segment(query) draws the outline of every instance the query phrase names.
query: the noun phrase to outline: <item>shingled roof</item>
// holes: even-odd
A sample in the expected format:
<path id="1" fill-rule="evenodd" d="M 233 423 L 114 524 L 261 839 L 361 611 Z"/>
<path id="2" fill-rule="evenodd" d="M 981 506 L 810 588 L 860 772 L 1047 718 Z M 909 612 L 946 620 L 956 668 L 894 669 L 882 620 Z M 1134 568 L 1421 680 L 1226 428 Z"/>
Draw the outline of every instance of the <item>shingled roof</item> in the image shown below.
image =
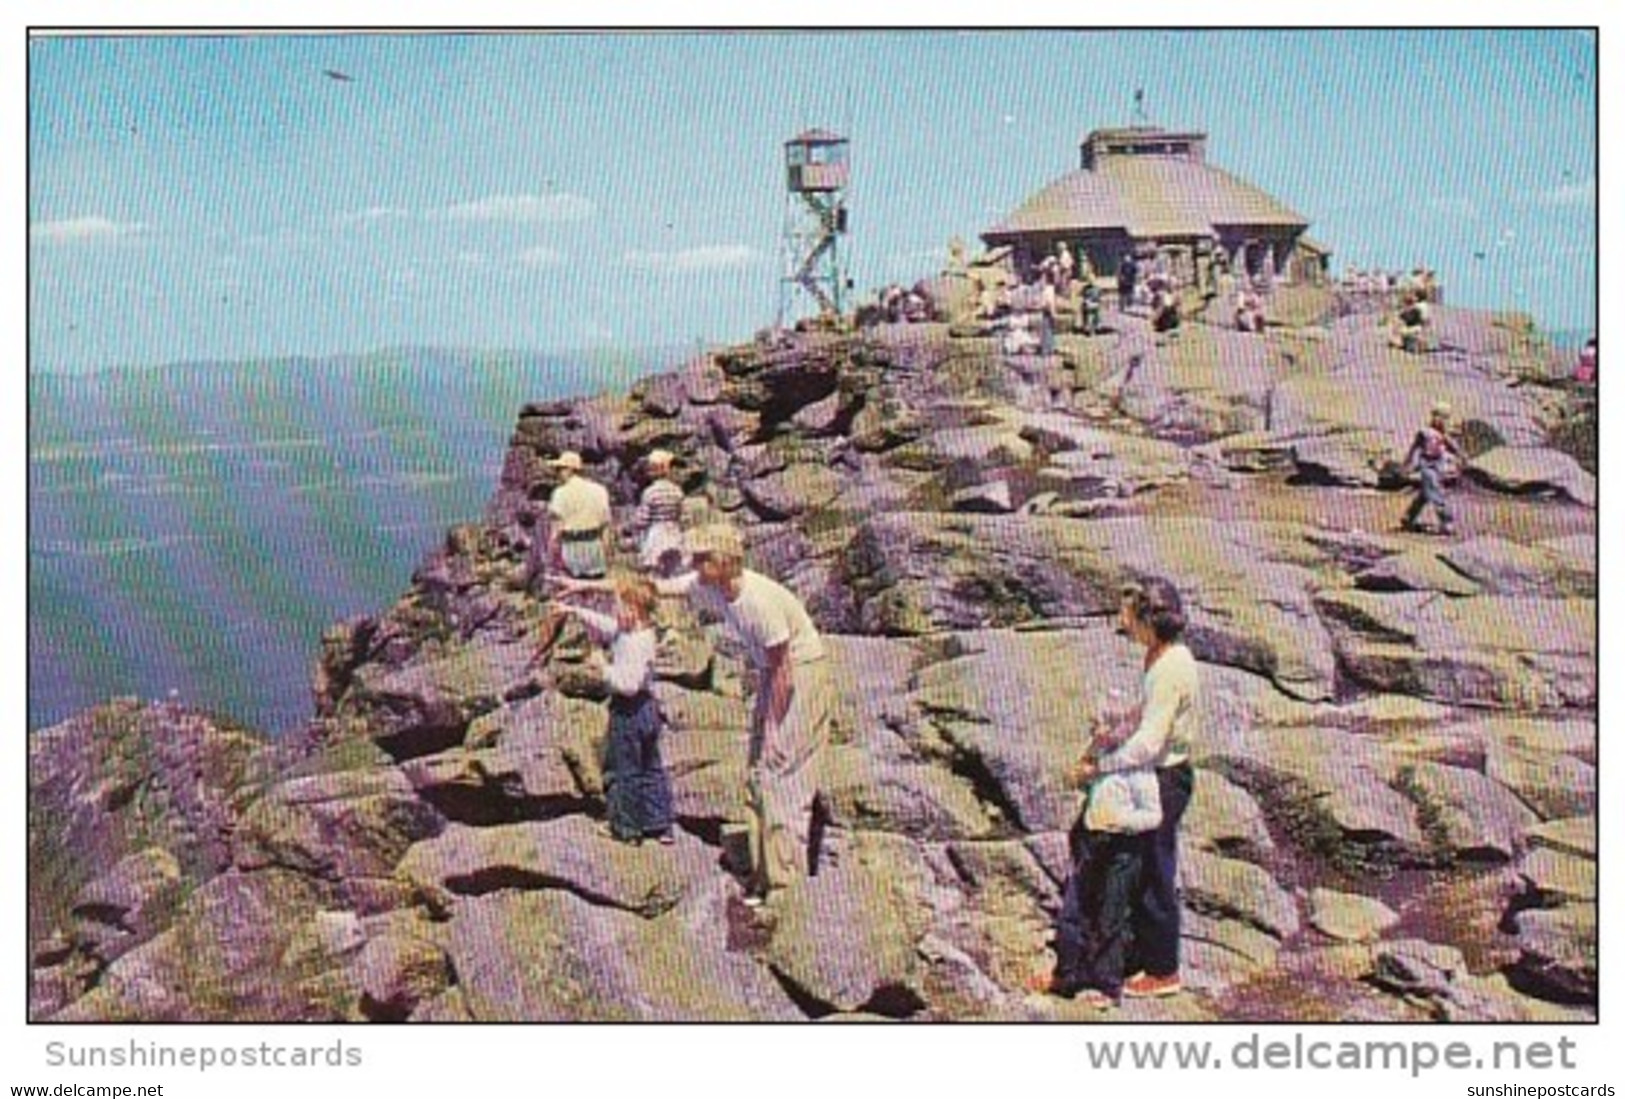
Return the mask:
<path id="1" fill-rule="evenodd" d="M 1003 221 L 982 234 L 989 243 L 1032 234 L 1118 229 L 1137 239 L 1217 235 L 1218 226 L 1273 226 L 1303 230 L 1308 220 L 1258 188 L 1210 164 L 1180 157 L 1120 155 L 1103 158 L 1093 170 L 1081 169 L 1068 174 L 1032 196 Z"/>

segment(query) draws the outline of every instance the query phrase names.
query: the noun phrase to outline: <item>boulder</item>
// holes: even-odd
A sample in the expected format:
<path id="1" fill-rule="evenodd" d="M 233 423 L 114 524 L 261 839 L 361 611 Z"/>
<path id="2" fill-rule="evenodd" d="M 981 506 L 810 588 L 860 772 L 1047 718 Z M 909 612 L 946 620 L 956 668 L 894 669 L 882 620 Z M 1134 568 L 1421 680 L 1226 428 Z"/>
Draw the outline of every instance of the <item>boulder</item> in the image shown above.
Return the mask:
<path id="1" fill-rule="evenodd" d="M 1274 844 L 1267 827 L 1264 813 L 1252 795 L 1217 772 L 1204 767 L 1196 769 L 1193 793 L 1180 825 L 1181 834 L 1187 841 L 1204 850 L 1217 854 L 1256 856 L 1274 850 Z"/>
<path id="2" fill-rule="evenodd" d="M 1466 541 L 1449 545 L 1438 551 L 1438 558 L 1454 570 L 1476 582 L 1486 594 L 1505 596 L 1525 596 L 1552 599 L 1582 598 L 1595 600 L 1597 592 L 1596 564 L 1594 547 L 1562 547 L 1551 544 L 1521 545 L 1496 536 L 1479 536 Z"/>
<path id="3" fill-rule="evenodd" d="M 106 964 L 152 936 L 169 922 L 184 884 L 182 868 L 171 852 L 153 846 L 124 857 L 104 874 L 85 885 L 74 899 L 70 913 L 74 924 L 72 942 Z"/>
<path id="4" fill-rule="evenodd" d="M 1530 827 L 1527 836 L 1530 845 L 1584 858 L 1595 859 L 1597 850 L 1598 822 L 1596 816 L 1585 816 L 1548 820 Z"/>
<path id="5" fill-rule="evenodd" d="M 1535 995 L 1561 1003 L 1595 1003 L 1597 999 L 1597 909 L 1594 903 L 1566 905 L 1555 909 L 1532 909 L 1517 913 L 1515 920 L 1521 953 L 1511 972 L 1513 983 Z"/>
<path id="6" fill-rule="evenodd" d="M 473 720 L 494 710 L 527 681 L 535 648 L 529 643 L 479 644 L 459 648 L 447 655 L 418 660 L 402 667 L 368 664 L 357 670 L 347 702 L 368 715 L 371 734 L 378 745 L 398 760 L 429 754 L 460 744 Z"/>
<path id="7" fill-rule="evenodd" d="M 927 875 L 911 843 L 875 834 L 860 834 L 835 865 L 791 885 L 783 899 L 778 921 L 766 951 L 766 961 L 779 978 L 822 1011 L 850 1012 L 863 1010 L 891 1016 L 913 1015 L 923 1004 L 920 991 L 925 969 L 917 944 L 927 931 L 927 913 L 916 892 Z"/>
<path id="8" fill-rule="evenodd" d="M 1181 851 L 1179 862 L 1180 891 L 1185 905 L 1204 914 L 1237 920 L 1280 939 L 1296 936 L 1300 928 L 1300 919 L 1295 899 L 1261 868 L 1249 862 L 1213 855 L 1198 848 L 1187 848 Z"/>
<path id="9" fill-rule="evenodd" d="M 1181 963 L 1182 981 L 1188 988 L 1211 995 L 1221 994 L 1233 986 L 1244 983 L 1275 968 L 1280 951 L 1280 942 L 1274 937 L 1243 922 L 1187 911 L 1182 918 Z"/>
<path id="10" fill-rule="evenodd" d="M 836 745 L 825 754 L 823 786 L 834 822 L 844 827 L 891 832 L 923 840 L 939 840 L 960 837 L 974 838 L 986 835 L 990 829 L 989 819 L 968 785 L 943 767 L 875 758 L 863 750 Z"/>
<path id="11" fill-rule="evenodd" d="M 1534 847 L 1518 862 L 1517 871 L 1524 885 L 1525 897 L 1536 906 L 1549 908 L 1571 903 L 1595 903 L 1597 899 L 1597 865 L 1595 859 L 1570 854 L 1545 847 Z"/>
<path id="12" fill-rule="evenodd" d="M 341 964 L 335 959 L 310 950 L 290 965 L 283 960 L 319 907 L 319 893 L 306 877 L 274 868 L 250 873 L 229 869 L 203 884 L 185 900 L 168 930 L 117 958 L 91 990 L 53 1017 L 56 1021 L 215 1022 L 326 1020 L 348 1019 L 353 997 L 324 994 L 323 973 Z"/>
<path id="13" fill-rule="evenodd" d="M 396 871 L 401 878 L 428 894 L 482 895 L 504 889 L 565 890 L 596 906 L 619 909 L 651 918 L 670 909 L 709 871 L 715 860 L 699 842 L 679 832 L 675 847 L 652 844 L 633 846 L 615 841 L 592 820 L 576 815 L 556 819 L 479 828 L 450 824 L 440 836 L 414 845 L 405 855 Z"/>
<path id="14" fill-rule="evenodd" d="M 447 929 L 448 950 L 469 1015 L 480 1022 L 785 1021 L 804 1017 L 763 968 L 727 947 L 727 922 L 717 910 L 700 930 L 674 913 L 656 922 L 591 904 L 567 892 L 501 892 L 465 899 Z"/>
<path id="15" fill-rule="evenodd" d="M 359 879 L 387 878 L 410 845 L 438 834 L 444 821 L 439 813 L 420 798 L 405 774 L 393 767 L 317 774 L 280 782 L 247 808 L 237 834 L 236 864 L 245 869 L 279 866 L 347 887 Z"/>
<path id="16" fill-rule="evenodd" d="M 1422 761 L 1406 772 L 1406 785 L 1428 815 L 1434 838 L 1454 858 L 1507 860 L 1523 849 L 1525 831 L 1536 823 L 1537 818 L 1512 792 L 1496 781 L 1476 771 Z"/>
<path id="17" fill-rule="evenodd" d="M 1596 694 L 1595 633 L 1595 602 L 1581 599 L 1554 600 L 1488 596 L 1454 600 L 1386 595 L 1365 597 L 1368 607 L 1386 606 L 1392 613 L 1383 620 L 1385 632 L 1379 636 L 1370 630 L 1342 632 L 1336 646 L 1348 677 L 1368 689 L 1410 694 L 1450 704 L 1527 712 L 1594 706 Z M 1355 593 L 1341 593 L 1339 601 L 1346 604 Z"/>
<path id="18" fill-rule="evenodd" d="M 1542 447 L 1508 446 L 1498 448 L 1477 456 L 1466 470 L 1469 476 L 1493 489 L 1514 494 L 1549 494 L 1560 495 L 1589 508 L 1597 506 L 1596 477 L 1581 467 L 1575 459 L 1560 451 Z"/>
<path id="19" fill-rule="evenodd" d="M 1399 921 L 1399 915 L 1377 899 L 1316 887 L 1309 892 L 1309 921 L 1315 929 L 1335 939 L 1350 942 L 1373 942 Z"/>
<path id="20" fill-rule="evenodd" d="M 369 938 L 354 963 L 363 996 L 361 1012 L 370 1019 L 397 1021 L 409 1018 L 422 1004 L 445 992 L 452 975 L 450 961 L 443 948 L 424 938 L 398 931 Z"/>
<path id="21" fill-rule="evenodd" d="M 1509 789 L 1544 820 L 1596 813 L 1597 805 L 1596 768 L 1568 754 L 1531 751 L 1509 743 L 1491 745 L 1486 762 L 1486 776 Z"/>
<path id="22" fill-rule="evenodd" d="M 1015 510 L 1009 483 L 1003 480 L 996 480 L 961 489 L 953 494 L 952 501 L 953 510 L 963 512 L 973 512 L 997 514 L 1007 514 Z"/>

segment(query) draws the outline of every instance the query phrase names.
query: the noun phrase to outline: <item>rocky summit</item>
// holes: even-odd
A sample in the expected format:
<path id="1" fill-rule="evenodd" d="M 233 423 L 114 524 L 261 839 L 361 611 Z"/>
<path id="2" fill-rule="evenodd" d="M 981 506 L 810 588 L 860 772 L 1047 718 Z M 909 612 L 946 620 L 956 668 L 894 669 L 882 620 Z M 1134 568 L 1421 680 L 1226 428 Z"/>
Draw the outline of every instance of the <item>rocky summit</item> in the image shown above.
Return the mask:
<path id="1" fill-rule="evenodd" d="M 1339 309 L 1331 294 L 1304 315 L 1254 336 L 1194 319 L 1173 339 L 1114 313 L 1104 334 L 1060 337 L 1054 357 L 1002 355 L 995 338 L 930 323 L 768 334 L 611 395 L 524 406 L 484 520 L 448 531 L 392 608 L 330 629 L 315 657 L 316 719 L 279 743 L 178 706 L 116 701 L 30 737 L 30 1016 L 37 1020 L 795 1020 L 804 1018 L 1499 1021 L 1590 1019 L 1596 1014 L 1596 428 L 1578 432 L 1564 364 L 1513 320 L 1441 307 L 1428 352 L 1400 352 L 1373 314 Z M 600 830 L 604 697 L 575 626 L 540 646 L 549 600 L 530 582 L 531 538 L 556 476 L 546 459 L 572 449 L 630 517 L 649 451 L 674 452 L 694 522 L 725 516 L 744 532 L 751 564 L 797 592 L 830 642 L 838 695 L 822 862 L 767 921 L 744 908 L 733 871 L 743 806 L 746 698 L 739 656 L 714 631 L 674 610 L 666 624 L 658 678 L 679 827 L 675 845 L 618 845 Z M 1138 690 L 1140 655 L 1112 630 L 1120 584 L 1155 574 L 1185 594 L 1204 690 L 1194 799 L 1182 830 L 1185 994 L 1104 1014 L 1026 990 L 1047 953 L 1079 797 L 1063 781 L 1103 689 Z M 1398 531 L 1408 493 L 1394 466 L 1434 402 L 1449 400 L 1472 461 L 1453 491 L 1457 536 Z"/>

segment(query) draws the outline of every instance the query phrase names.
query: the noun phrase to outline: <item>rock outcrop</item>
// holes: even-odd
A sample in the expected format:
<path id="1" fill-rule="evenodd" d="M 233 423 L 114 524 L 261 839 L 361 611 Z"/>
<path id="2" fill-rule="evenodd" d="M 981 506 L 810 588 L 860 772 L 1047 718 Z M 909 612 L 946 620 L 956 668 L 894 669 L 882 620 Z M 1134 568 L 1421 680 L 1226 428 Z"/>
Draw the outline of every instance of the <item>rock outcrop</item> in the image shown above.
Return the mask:
<path id="1" fill-rule="evenodd" d="M 1529 378 L 1498 329 L 1473 314 L 1441 309 L 1439 352 L 1394 352 L 1369 315 L 1257 337 L 1191 324 L 1171 342 L 1130 316 L 1099 338 L 1064 337 L 1050 373 L 937 325 L 890 326 L 858 335 L 786 334 L 697 359 L 621 394 L 525 405 L 487 513 L 431 548 L 398 604 L 331 629 L 319 652 L 316 719 L 296 743 L 276 744 L 176 707 L 115 703 L 30 738 L 30 1014 L 35 1019 L 764 1020 L 815 1018 L 1056 1019 L 1074 1009 L 1026 993 L 1060 900 L 1079 797 L 1062 780 L 1107 689 L 1137 690 L 1141 657 L 1112 628 L 1123 581 L 1163 575 L 1185 592 L 1204 681 L 1196 792 L 1181 836 L 1187 996 L 1125 1010 L 1129 1019 L 1542 1019 L 1589 1015 L 1596 1000 L 1596 526 L 1594 478 L 1548 444 L 1559 396 Z M 658 669 L 678 823 L 677 843 L 626 848 L 601 833 L 603 694 L 575 625 L 542 646 L 548 600 L 532 565 L 557 451 L 577 450 L 626 516 L 636 500 L 642 459 L 657 446 L 677 454 L 692 521 L 725 516 L 743 530 L 752 562 L 799 593 L 828 638 L 838 698 L 823 797 L 823 859 L 767 922 L 739 904 L 746 689 L 739 654 L 709 626 L 673 609 Z M 1456 495 L 1467 535 L 1453 540 L 1399 533 L 1394 465 L 1432 401 L 1444 397 L 1485 443 Z"/>

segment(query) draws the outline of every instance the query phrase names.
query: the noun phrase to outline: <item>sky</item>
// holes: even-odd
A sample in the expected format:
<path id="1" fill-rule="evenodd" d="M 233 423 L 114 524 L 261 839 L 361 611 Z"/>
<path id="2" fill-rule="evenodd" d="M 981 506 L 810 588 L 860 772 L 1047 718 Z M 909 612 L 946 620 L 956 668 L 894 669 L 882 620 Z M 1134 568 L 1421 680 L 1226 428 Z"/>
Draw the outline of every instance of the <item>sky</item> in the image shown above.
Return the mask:
<path id="1" fill-rule="evenodd" d="M 1076 167 L 1079 141 L 1092 127 L 1130 123 L 1139 87 L 1151 122 L 1209 133 L 1208 157 L 1309 217 L 1311 236 L 1333 248 L 1333 266 L 1435 267 L 1453 304 L 1526 310 L 1551 331 L 1595 326 L 1597 44 L 1588 31 L 1034 31 L 551 33 L 36 37 L 28 43 L 29 370 L 80 371 L 188 360 L 360 352 L 404 345 L 556 350 L 742 340 L 774 318 L 784 266 L 783 142 L 810 125 L 832 128 L 851 139 L 849 269 L 859 291 L 936 273 L 954 235 L 970 242 L 1041 187 Z"/>

